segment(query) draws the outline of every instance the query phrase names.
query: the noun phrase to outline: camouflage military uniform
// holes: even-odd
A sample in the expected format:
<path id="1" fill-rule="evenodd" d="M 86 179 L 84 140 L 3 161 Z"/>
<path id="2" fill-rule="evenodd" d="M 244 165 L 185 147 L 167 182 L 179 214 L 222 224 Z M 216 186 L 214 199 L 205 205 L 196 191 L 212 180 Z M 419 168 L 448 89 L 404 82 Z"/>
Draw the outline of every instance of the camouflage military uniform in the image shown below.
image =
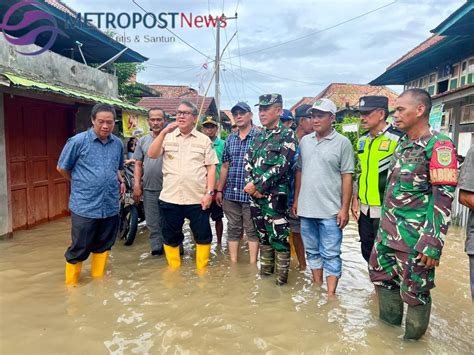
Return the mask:
<path id="1" fill-rule="evenodd" d="M 434 287 L 434 268 L 428 270 L 417 257 L 420 252 L 434 259 L 440 258 L 450 218 L 451 206 L 457 181 L 457 164 L 454 147 L 449 138 L 436 132 L 431 131 L 415 141 L 409 140 L 407 136 L 403 137 L 395 150 L 389 173 L 381 215 L 380 225 L 369 264 L 370 277 L 374 284 L 390 289 L 400 288 L 402 300 L 410 305 L 427 304 L 431 302 L 430 289 Z"/>
<path id="2" fill-rule="evenodd" d="M 292 130 L 284 128 L 280 123 L 275 129 L 266 129 L 254 139 L 246 155 L 246 183 L 252 182 L 258 191 L 265 196 L 261 199 L 251 198 L 251 212 L 261 245 L 270 245 L 277 251 L 290 251 L 288 242 L 289 230 L 287 215 L 288 210 L 287 201 L 289 189 L 289 178 L 291 162 L 296 151 L 297 143 L 295 134 Z"/>

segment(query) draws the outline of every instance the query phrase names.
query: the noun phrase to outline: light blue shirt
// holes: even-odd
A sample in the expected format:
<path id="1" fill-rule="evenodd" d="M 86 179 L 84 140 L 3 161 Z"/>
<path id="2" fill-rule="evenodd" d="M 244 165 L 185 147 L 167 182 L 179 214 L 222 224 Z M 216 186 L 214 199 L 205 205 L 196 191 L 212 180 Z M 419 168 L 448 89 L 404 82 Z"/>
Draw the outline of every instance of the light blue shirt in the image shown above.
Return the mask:
<path id="1" fill-rule="evenodd" d="M 123 169 L 123 145 L 119 138 L 111 134 L 104 144 L 91 128 L 85 132 L 79 133 L 68 140 L 60 155 L 58 165 L 61 169 L 69 171 L 71 175 L 71 191 L 69 203 L 70 210 L 77 215 L 88 218 L 100 219 L 113 216 L 119 213 L 120 184 L 117 175 L 118 170 Z"/>

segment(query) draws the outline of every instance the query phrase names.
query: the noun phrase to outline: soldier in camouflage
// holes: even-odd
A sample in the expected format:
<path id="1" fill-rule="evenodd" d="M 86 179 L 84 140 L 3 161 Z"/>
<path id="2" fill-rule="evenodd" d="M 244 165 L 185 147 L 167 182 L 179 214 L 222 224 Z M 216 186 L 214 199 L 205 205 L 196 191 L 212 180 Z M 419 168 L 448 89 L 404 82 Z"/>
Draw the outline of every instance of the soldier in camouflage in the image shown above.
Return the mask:
<path id="1" fill-rule="evenodd" d="M 401 325 L 403 314 L 403 302 L 408 304 L 406 322 L 405 339 L 419 339 L 426 331 L 429 322 L 431 306 L 430 289 L 434 287 L 435 266 L 438 266 L 450 218 L 451 206 L 457 181 L 457 165 L 454 146 L 449 138 L 437 132 L 432 131 L 429 126 L 429 114 L 431 107 L 431 98 L 426 91 L 419 89 L 409 89 L 400 95 L 396 102 L 395 125 L 406 133 L 395 150 L 388 176 L 379 229 L 369 263 L 370 278 L 378 289 L 380 319 L 394 325 Z"/>
<path id="2" fill-rule="evenodd" d="M 297 143 L 296 137 L 293 131 L 282 126 L 280 122 L 280 117 L 282 110 L 282 97 L 278 94 L 267 94 L 259 96 L 259 114 L 262 125 L 265 127 L 264 131 L 255 137 L 246 155 L 246 185 L 244 189 L 251 197 L 251 214 L 260 240 L 260 259 L 261 267 L 260 274 L 265 275 L 273 275 L 276 255 L 277 285 L 287 284 L 290 259 L 290 247 L 288 241 L 289 233 L 287 197 L 288 199 L 290 166 L 296 151 Z"/>

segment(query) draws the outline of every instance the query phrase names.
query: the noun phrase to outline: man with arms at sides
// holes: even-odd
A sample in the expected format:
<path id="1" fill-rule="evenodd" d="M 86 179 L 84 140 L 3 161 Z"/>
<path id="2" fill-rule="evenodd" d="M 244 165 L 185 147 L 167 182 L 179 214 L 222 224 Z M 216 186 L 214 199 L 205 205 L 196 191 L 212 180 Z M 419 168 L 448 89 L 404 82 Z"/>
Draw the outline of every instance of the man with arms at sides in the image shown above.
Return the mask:
<path id="1" fill-rule="evenodd" d="M 314 133 L 303 137 L 300 144 L 300 154 L 297 167 L 296 184 L 300 189 L 295 191 L 295 197 L 293 213 L 299 216 L 301 221 L 301 233 L 306 251 L 307 261 L 311 269 L 314 283 L 318 285 L 323 285 L 323 271 L 326 275 L 328 297 L 334 297 L 342 270 L 341 247 L 343 234 L 342 230 L 347 225 L 349 218 L 348 214 L 352 192 L 352 176 L 354 168 L 354 162 L 353 149 L 349 139 L 336 132 L 332 125 L 335 120 L 336 106 L 331 100 L 323 98 L 314 103 L 310 111 L 313 125 Z"/>
<path id="2" fill-rule="evenodd" d="M 146 220 L 146 224 L 149 231 L 149 239 L 152 256 L 163 255 L 163 244 L 162 221 L 159 203 L 159 197 L 162 189 L 163 181 L 163 175 L 162 170 L 163 160 L 162 155 L 156 159 L 151 159 L 147 154 L 149 148 L 153 141 L 161 133 L 166 121 L 166 115 L 163 109 L 157 107 L 151 108 L 148 112 L 148 123 L 150 128 L 150 132 L 139 139 L 133 157 L 135 161 L 134 174 L 134 178 L 133 197 L 136 203 L 140 202 L 142 195 Z"/>
<path id="3" fill-rule="evenodd" d="M 245 155 L 258 132 L 252 125 L 252 114 L 250 106 L 244 102 L 238 102 L 231 110 L 235 122 L 238 128 L 237 132 L 231 134 L 226 140 L 222 160 L 222 165 L 220 177 L 217 188 L 216 200 L 223 208 L 228 221 L 227 232 L 227 241 L 230 257 L 232 262 L 238 262 L 239 242 L 244 228 L 248 239 L 250 263 L 256 263 L 258 252 L 258 238 L 251 218 L 250 205 L 250 199 L 248 194 L 244 192 L 245 182 Z"/>
<path id="4" fill-rule="evenodd" d="M 394 125 L 406 133 L 397 146 L 388 173 L 387 184 L 382 207 L 380 225 L 369 262 L 369 274 L 378 291 L 380 319 L 392 325 L 401 325 L 403 314 L 403 302 L 408 304 L 404 339 L 417 340 L 425 333 L 429 323 L 431 307 L 430 289 L 434 287 L 435 268 L 439 263 L 451 213 L 451 206 L 457 181 L 457 164 L 454 147 L 449 138 L 430 129 L 429 118 L 431 107 L 431 96 L 423 89 L 408 89 L 397 98 L 394 116 Z"/>
<path id="5" fill-rule="evenodd" d="M 163 157 L 163 187 L 160 197 L 160 203 L 163 219 L 164 250 L 169 266 L 173 268 L 179 268 L 181 264 L 179 245 L 183 242 L 184 236 L 182 229 L 185 217 L 190 220 L 190 226 L 196 242 L 196 265 L 198 270 L 206 269 L 209 259 L 212 236 L 209 220 L 209 209 L 214 194 L 216 165 L 219 161 L 209 138 L 195 129 L 198 113 L 197 107 L 189 101 L 183 100 L 177 109 L 176 121 L 166 126 L 154 140 L 148 151 L 149 158 Z"/>
<path id="6" fill-rule="evenodd" d="M 218 123 L 211 118 L 213 117 L 208 117 L 202 124 L 203 133 L 209 137 L 213 143 L 213 147 L 219 160 L 219 162 L 216 167 L 216 188 L 219 180 L 222 163 L 222 156 L 224 149 L 224 140 L 217 137 L 218 127 Z M 211 219 L 215 222 L 216 236 L 218 245 L 221 245 L 222 240 L 223 228 L 223 212 L 222 208 L 215 200 L 216 196 L 214 194 L 213 199 L 210 208 L 210 213 Z"/>
<path id="7" fill-rule="evenodd" d="M 380 221 L 381 205 L 386 185 L 388 169 L 396 146 L 404 133 L 394 127 L 386 121 L 389 113 L 388 108 L 388 98 L 384 96 L 364 96 L 359 99 L 359 109 L 362 128 L 367 130 L 358 140 L 358 156 L 359 162 L 356 172 L 352 202 L 352 215 L 358 223 L 359 234 L 361 243 L 361 251 L 364 258 L 368 263 Z"/>
<path id="8" fill-rule="evenodd" d="M 297 148 L 297 142 L 295 134 L 292 130 L 285 128 L 280 121 L 280 117 L 282 110 L 282 97 L 278 94 L 268 94 L 259 96 L 259 112 L 260 120 L 264 128 L 263 132 L 257 135 L 250 146 L 246 156 L 246 183 L 244 191 L 251 196 L 251 215 L 259 237 L 260 251 L 261 275 L 271 275 L 274 271 L 276 257 L 277 278 L 276 285 L 283 285 L 287 283 L 290 262 L 289 227 L 287 218 L 288 212 L 288 207 L 287 203 L 289 190 L 290 167 Z"/>
<path id="9" fill-rule="evenodd" d="M 66 285 L 77 285 L 83 262 L 92 252 L 91 269 L 91 276 L 96 277 L 103 277 L 109 253 L 115 241 L 119 220 L 119 196 L 125 192 L 125 185 L 119 171 L 123 169 L 123 145 L 120 139 L 112 134 L 115 123 L 116 113 L 114 107 L 107 104 L 97 104 L 92 108 L 91 115 L 92 127 L 84 132 L 77 134 L 68 140 L 60 155 L 57 167 L 57 171 L 63 176 L 71 181 L 71 191 L 69 203 L 69 208 L 71 212 L 71 234 L 72 242 L 65 254 L 66 262 Z"/>

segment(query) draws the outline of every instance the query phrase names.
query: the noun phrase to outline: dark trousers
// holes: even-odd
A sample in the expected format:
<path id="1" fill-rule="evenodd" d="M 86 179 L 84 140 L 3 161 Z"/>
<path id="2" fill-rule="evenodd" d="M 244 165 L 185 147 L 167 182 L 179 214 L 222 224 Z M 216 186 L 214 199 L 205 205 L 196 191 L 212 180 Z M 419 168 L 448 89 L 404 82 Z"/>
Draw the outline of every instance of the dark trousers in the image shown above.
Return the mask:
<path id="1" fill-rule="evenodd" d="M 82 217 L 71 212 L 71 225 L 72 223 L 71 234 L 72 242 L 65 254 L 66 261 L 73 264 L 84 261 L 89 257 L 90 253 L 101 253 L 111 249 L 114 243 L 116 238 L 119 221 L 118 215 L 101 219 L 97 219 Z"/>
<path id="2" fill-rule="evenodd" d="M 195 240 L 197 244 L 210 244 L 212 240 L 212 233 L 209 220 L 209 209 L 203 211 L 201 205 L 179 205 L 160 201 L 161 211 L 162 209 L 164 244 L 174 247 L 179 246 L 184 241 L 184 236 L 182 229 L 184 223 L 184 219 L 187 218 L 190 220 L 190 227 L 194 236 Z"/>
<path id="3" fill-rule="evenodd" d="M 380 219 L 378 218 L 371 218 L 360 211 L 360 215 L 358 223 L 358 228 L 361 244 L 361 251 L 364 259 L 369 262 L 371 251 L 372 250 L 379 225 Z"/>

